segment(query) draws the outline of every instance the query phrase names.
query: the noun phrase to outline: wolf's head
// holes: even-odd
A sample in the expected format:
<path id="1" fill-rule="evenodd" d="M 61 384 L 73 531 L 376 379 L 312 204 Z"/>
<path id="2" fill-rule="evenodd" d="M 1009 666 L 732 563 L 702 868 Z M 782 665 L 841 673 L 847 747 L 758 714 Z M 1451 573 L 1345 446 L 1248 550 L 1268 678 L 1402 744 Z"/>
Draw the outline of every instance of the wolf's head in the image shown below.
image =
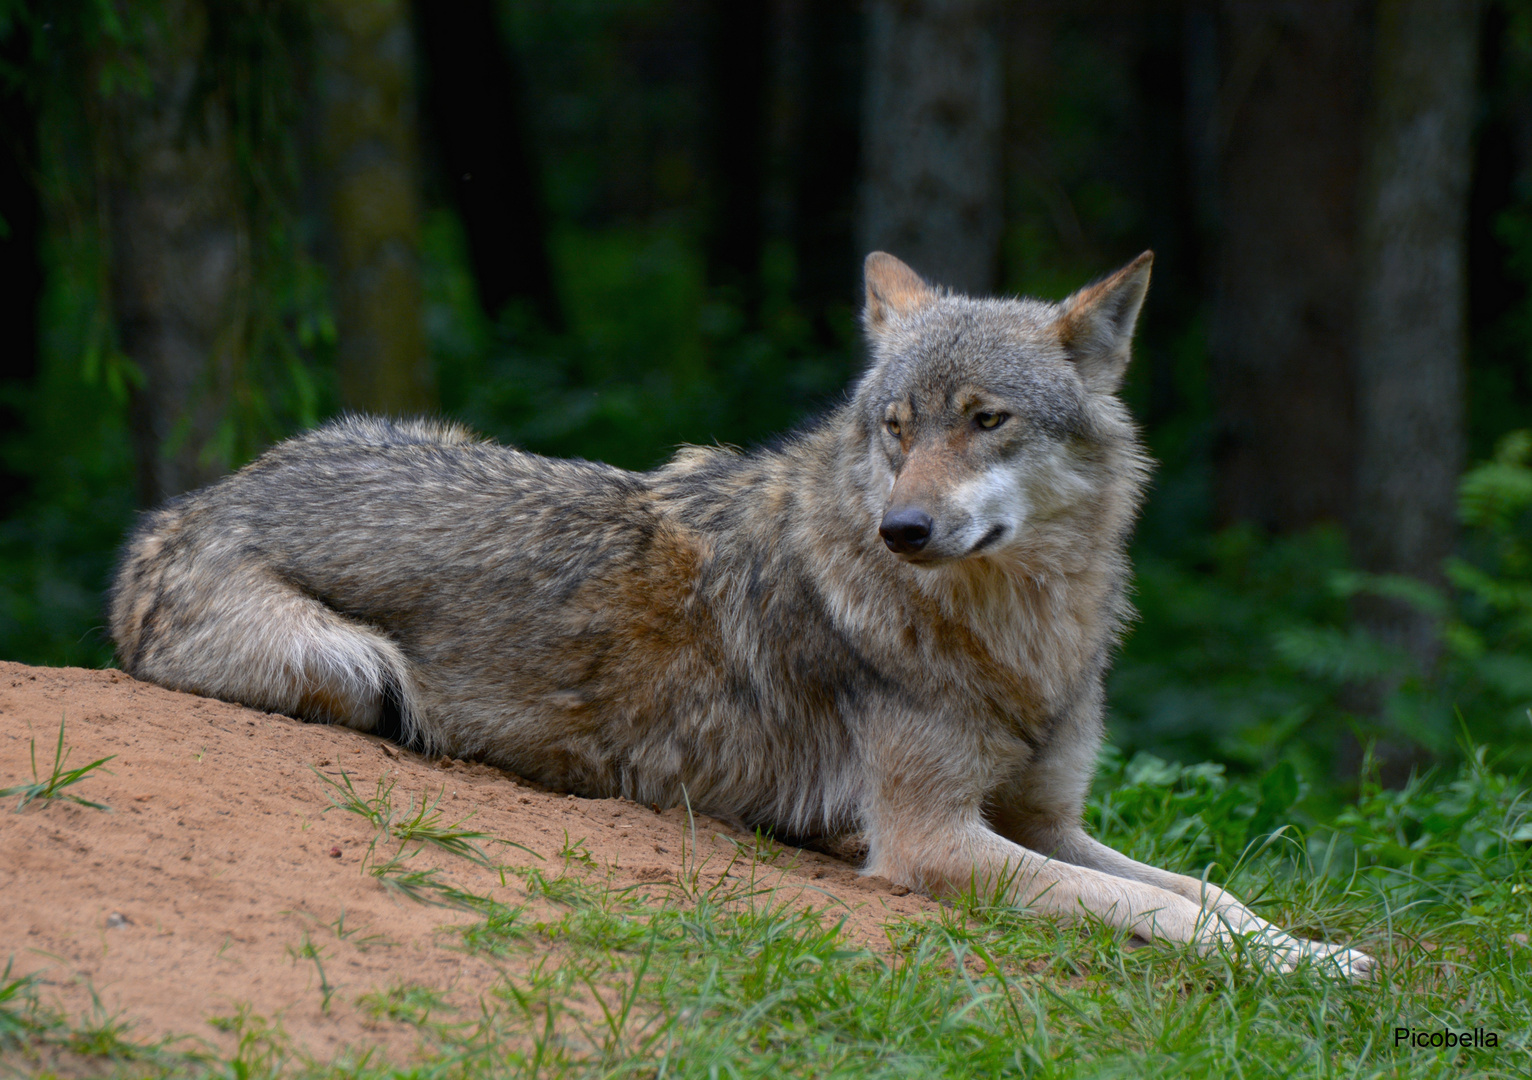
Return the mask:
<path id="1" fill-rule="evenodd" d="M 871 363 L 855 392 L 853 405 L 866 442 L 874 512 L 881 515 L 879 532 L 885 544 L 899 559 L 925 566 L 1021 551 L 1040 542 L 1086 542 L 1090 529 L 1124 532 L 1137 504 L 1146 464 L 1117 393 L 1129 357 L 1132 332 L 1149 283 L 1152 253 L 1146 252 L 1118 272 L 1056 304 L 1026 299 L 973 299 L 934 288 L 892 255 L 875 251 L 865 263 L 866 301 L 863 317 L 871 348 Z"/>

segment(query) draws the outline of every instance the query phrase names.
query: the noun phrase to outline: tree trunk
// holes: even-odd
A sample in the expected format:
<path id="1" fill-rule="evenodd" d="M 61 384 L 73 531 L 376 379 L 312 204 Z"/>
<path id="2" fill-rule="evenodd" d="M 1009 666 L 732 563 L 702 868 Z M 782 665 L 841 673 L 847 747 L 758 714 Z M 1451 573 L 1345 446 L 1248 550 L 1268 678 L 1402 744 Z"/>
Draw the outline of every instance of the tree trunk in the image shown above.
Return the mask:
<path id="1" fill-rule="evenodd" d="M 1002 224 L 1002 142 L 1003 96 L 1000 48 L 992 5 L 984 0 L 874 0 L 868 5 L 862 202 L 859 235 L 863 250 L 882 249 L 895 254 L 933 282 L 972 294 L 994 289 Z"/>
<path id="2" fill-rule="evenodd" d="M 0 384 L 12 389 L 30 388 L 37 376 L 39 364 L 39 303 L 42 295 L 43 275 L 39 253 L 42 213 L 37 182 L 37 116 L 23 84 L 0 85 L 0 281 L 7 283 L 0 295 L 0 324 L 7 328 L 6 347 L 0 350 Z M 0 64 L 25 72 L 33 42 L 25 24 L 11 27 L 11 36 L 0 44 Z M 0 520 L 10 516 L 26 494 L 27 477 L 0 461 Z M 26 425 L 20 399 L 8 395 L 0 403 L 0 432 L 20 431 Z"/>
<path id="3" fill-rule="evenodd" d="M 316 6 L 320 119 L 316 157 L 328 207 L 329 241 L 338 332 L 337 377 L 342 404 L 352 409 L 397 414 L 429 409 L 436 400 L 424 335 L 418 252 L 421 212 L 411 25 L 404 0 L 322 0 Z"/>
<path id="4" fill-rule="evenodd" d="M 790 231 L 796 263 L 796 298 L 809 316 L 821 341 L 832 346 L 842 344 L 833 312 L 853 310 L 860 302 L 861 253 L 856 252 L 855 215 L 861 152 L 864 19 L 856 0 L 803 0 L 795 13 L 787 2 L 782 4 L 783 18 L 798 14 L 796 33 L 801 43 L 801 63 L 788 95 L 793 113 L 791 131 Z"/>
<path id="5" fill-rule="evenodd" d="M 1373 109 L 1362 226 L 1357 378 L 1359 426 L 1355 539 L 1364 569 L 1440 581 L 1442 560 L 1453 550 L 1456 484 L 1464 458 L 1464 336 L 1467 223 L 1477 52 L 1478 6 L 1470 0 L 1383 0 L 1378 10 Z M 1361 611 L 1372 627 L 1428 663 L 1436 650 L 1432 620 L 1420 613 L 1380 601 L 1368 602 Z"/>
<path id="6" fill-rule="evenodd" d="M 1252 520 L 1275 532 L 1298 529 L 1320 521 L 1345 521 L 1351 506 L 1354 444 L 1352 360 L 1354 344 L 1357 206 L 1368 66 L 1366 5 L 1357 0 L 1223 0 L 1217 32 L 1221 74 L 1212 132 L 1218 168 L 1215 310 L 1211 337 L 1212 381 L 1218 419 L 1215 448 L 1219 518 Z"/>
<path id="7" fill-rule="evenodd" d="M 523 109 L 524 89 L 515 56 L 504 38 L 492 0 L 416 0 L 412 7 L 425 65 L 424 78 L 430 131 L 439 154 L 446 185 L 463 220 L 477 289 L 484 312 L 494 319 L 511 300 L 526 299 L 549 326 L 562 325 L 547 246 L 547 218 L 540 177 L 532 156 Z"/>
<path id="8" fill-rule="evenodd" d="M 106 154 L 101 193 L 109 227 L 112 300 L 120 345 L 144 377 L 131 399 L 140 499 L 146 506 L 213 480 L 230 465 L 220 448 L 230 388 L 244 359 L 247 334 L 244 300 L 250 272 L 249 247 L 239 198 L 226 114 L 199 94 L 198 70 L 207 38 L 206 9 L 194 0 L 166 0 L 163 20 L 142 19 L 145 88 L 120 88 L 101 104 Z"/>
<path id="9" fill-rule="evenodd" d="M 766 0 L 710 0 L 707 15 L 709 184 L 707 242 L 707 263 L 710 283 L 731 291 L 750 317 L 755 315 L 760 296 L 760 273 L 763 250 L 766 143 L 767 44 L 769 40 L 770 12 Z"/>

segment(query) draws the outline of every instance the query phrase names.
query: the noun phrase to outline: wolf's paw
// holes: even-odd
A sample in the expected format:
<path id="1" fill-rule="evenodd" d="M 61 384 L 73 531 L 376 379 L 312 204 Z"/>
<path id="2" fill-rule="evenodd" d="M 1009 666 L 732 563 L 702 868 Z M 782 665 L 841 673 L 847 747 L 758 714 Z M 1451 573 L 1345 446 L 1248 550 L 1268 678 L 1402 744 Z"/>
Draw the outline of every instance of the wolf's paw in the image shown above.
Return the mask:
<path id="1" fill-rule="evenodd" d="M 1312 942 L 1305 942 L 1310 948 L 1307 960 L 1319 970 L 1328 974 L 1337 974 L 1354 982 L 1370 981 L 1379 975 L 1379 962 L 1368 954 L 1342 946 Z"/>
<path id="2" fill-rule="evenodd" d="M 1289 973 L 1308 967 L 1323 975 L 1347 979 L 1353 982 L 1366 982 L 1377 976 L 1378 962 L 1367 954 L 1338 945 L 1304 940 L 1279 932 L 1268 933 L 1240 935 L 1242 947 L 1250 958 L 1266 970 L 1281 973 Z"/>
<path id="3" fill-rule="evenodd" d="M 1281 947 L 1273 967 L 1283 972 L 1290 972 L 1308 966 L 1322 975 L 1341 978 L 1356 982 L 1365 982 L 1375 978 L 1378 972 L 1378 962 L 1370 955 L 1338 945 L 1288 938 L 1288 947 Z"/>

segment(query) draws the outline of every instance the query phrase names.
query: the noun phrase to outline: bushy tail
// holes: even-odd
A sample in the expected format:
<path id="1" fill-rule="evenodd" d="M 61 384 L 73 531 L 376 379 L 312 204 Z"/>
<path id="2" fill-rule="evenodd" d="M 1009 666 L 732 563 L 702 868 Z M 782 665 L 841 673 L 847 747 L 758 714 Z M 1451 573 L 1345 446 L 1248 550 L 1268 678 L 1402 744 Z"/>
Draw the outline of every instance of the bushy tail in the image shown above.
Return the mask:
<path id="1" fill-rule="evenodd" d="M 410 666 L 397 644 L 377 629 L 337 612 L 255 561 L 236 544 L 189 544 L 183 536 L 180 512 L 173 505 L 148 517 L 127 543 L 110 598 L 110 625 L 121 663 L 130 674 L 165 686 L 316 721 L 337 723 L 429 749 Z"/>

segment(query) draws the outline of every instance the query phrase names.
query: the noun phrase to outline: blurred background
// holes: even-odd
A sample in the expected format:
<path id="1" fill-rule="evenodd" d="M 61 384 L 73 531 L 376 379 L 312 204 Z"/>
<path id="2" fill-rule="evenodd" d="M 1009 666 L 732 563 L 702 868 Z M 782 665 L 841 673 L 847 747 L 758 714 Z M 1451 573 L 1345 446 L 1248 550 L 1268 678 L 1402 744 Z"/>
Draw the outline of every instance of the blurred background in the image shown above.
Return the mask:
<path id="1" fill-rule="evenodd" d="M 861 257 L 882 247 L 943 285 L 1056 299 L 1151 247 L 1157 260 L 1126 395 L 1161 466 L 1135 544 L 1139 612 L 1109 686 L 1116 745 L 1278 778 L 1321 799 L 1342 795 L 1364 772 L 1392 783 L 1477 741 L 1514 767 L 1532 763 L 1532 88 L 1532 0 L 449 0 L 0 0 L 0 645 L 0 657 L 45 664 L 109 664 L 101 601 L 117 545 L 137 510 L 238 467 L 271 442 L 344 409 L 443 413 L 526 449 L 647 469 L 682 442 L 752 444 L 834 403 L 862 361 L 855 321 Z"/>

